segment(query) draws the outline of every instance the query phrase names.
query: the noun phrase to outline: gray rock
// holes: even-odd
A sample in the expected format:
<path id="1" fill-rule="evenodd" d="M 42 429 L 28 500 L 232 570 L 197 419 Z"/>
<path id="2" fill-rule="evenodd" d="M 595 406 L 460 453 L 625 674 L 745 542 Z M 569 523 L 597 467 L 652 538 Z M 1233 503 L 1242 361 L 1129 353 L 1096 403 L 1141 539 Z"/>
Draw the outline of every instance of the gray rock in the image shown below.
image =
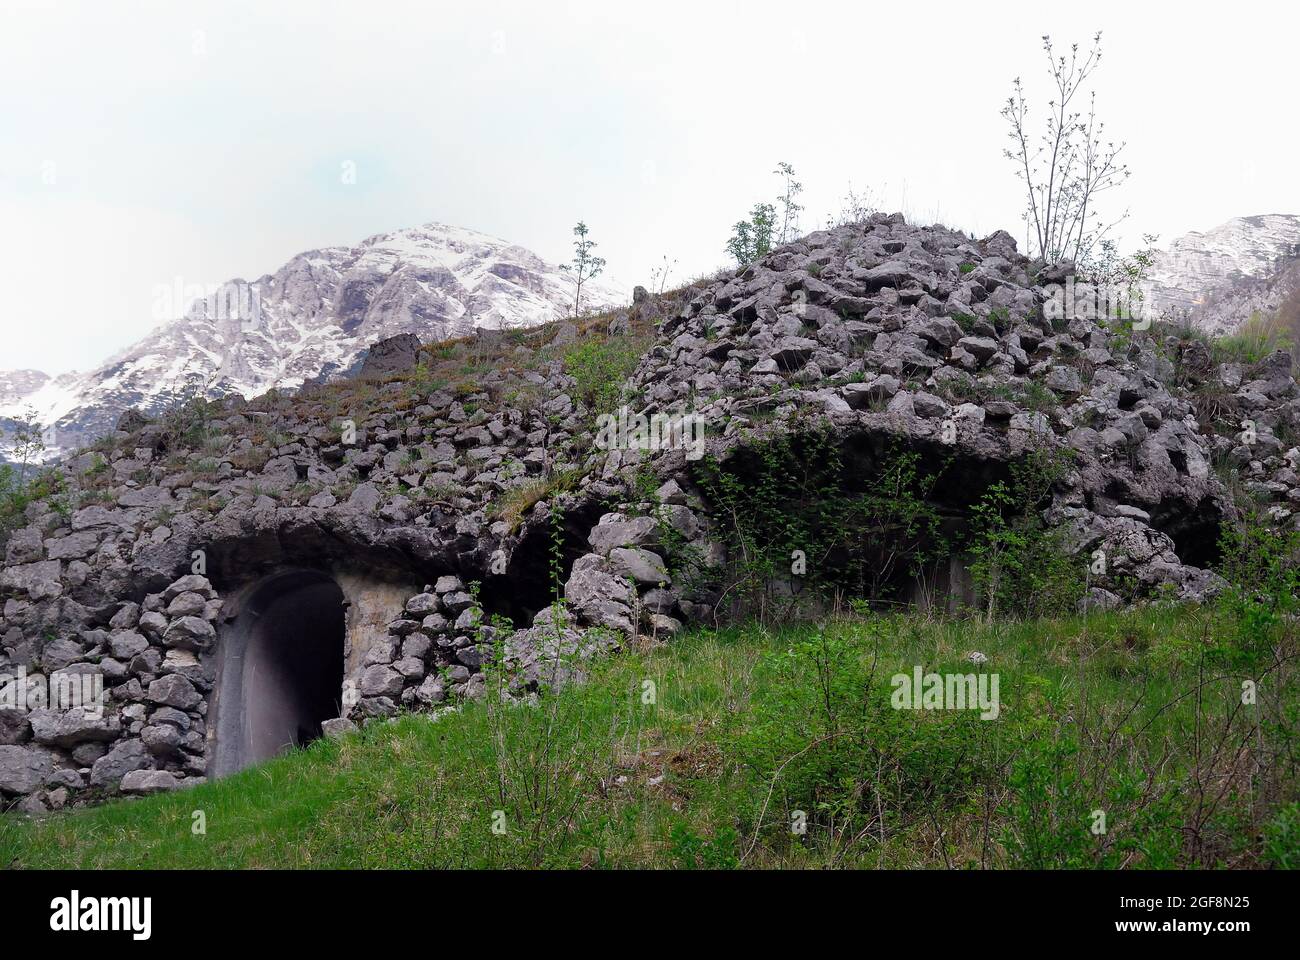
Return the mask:
<path id="1" fill-rule="evenodd" d="M 405 682 L 403 676 L 389 666 L 378 664 L 366 668 L 363 672 L 359 686 L 360 693 L 364 697 L 395 697 L 400 696 Z"/>
<path id="2" fill-rule="evenodd" d="M 148 640 L 141 634 L 133 630 L 119 630 L 110 635 L 109 643 L 112 654 L 115 658 L 128 661 L 135 656 L 145 651 L 149 646 Z"/>
<path id="3" fill-rule="evenodd" d="M 362 514 L 373 514 L 383 502 L 382 494 L 374 484 L 368 482 L 359 485 L 352 493 L 345 506 L 350 510 Z"/>
<path id="4" fill-rule="evenodd" d="M 427 704 L 440 703 L 446 699 L 446 684 L 440 676 L 432 674 L 425 678 L 416 691 L 416 698 L 421 702 Z"/>
<path id="5" fill-rule="evenodd" d="M 0 570 L 0 588 L 17 592 L 26 592 L 34 599 L 43 599 L 59 595 L 62 591 L 59 581 L 62 575 L 62 562 L 57 560 L 45 560 L 31 563 L 7 566 Z"/>
<path id="6" fill-rule="evenodd" d="M 406 333 L 393 336 L 377 342 L 370 346 L 359 374 L 361 378 L 378 379 L 409 370 L 417 366 L 421 341 L 413 334 Z"/>
<path id="7" fill-rule="evenodd" d="M 41 747 L 12 745 L 0 745 L 0 791 L 10 794 L 29 794 L 41 786 L 54 768 L 55 756 L 52 752 Z"/>
<path id="8" fill-rule="evenodd" d="M 123 730 L 116 716 L 94 715 L 81 708 L 77 708 L 64 712 L 45 710 L 33 710 L 30 715 L 30 724 L 34 741 L 42 744 L 69 748 L 85 742 L 108 742 L 118 738 Z"/>
<path id="9" fill-rule="evenodd" d="M 176 790 L 180 785 L 174 773 L 164 770 L 155 770 L 137 769 L 128 772 L 121 778 L 120 790 L 124 793 L 145 795 Z"/>
<path id="10" fill-rule="evenodd" d="M 936 317 L 928 320 L 916 328 L 916 333 L 939 349 L 946 350 L 952 347 L 964 336 L 964 332 L 958 323 L 948 317 Z"/>
<path id="11" fill-rule="evenodd" d="M 162 706 L 154 709 L 150 715 L 150 722 L 154 724 L 169 724 L 184 732 L 189 730 L 191 726 L 191 720 L 186 712 L 170 707 Z"/>
<path id="12" fill-rule="evenodd" d="M 215 629 L 206 620 L 191 616 L 185 616 L 171 622 L 163 634 L 162 640 L 166 645 L 194 651 L 203 651 L 209 648 L 216 639 Z"/>
<path id="13" fill-rule="evenodd" d="M 401 657 L 410 658 L 421 660 L 426 657 L 432 645 L 430 638 L 422 633 L 415 633 L 403 638 L 401 645 Z"/>
<path id="14" fill-rule="evenodd" d="M 438 597 L 432 593 L 420 593 L 408 600 L 405 606 L 407 612 L 421 619 L 426 616 L 437 611 L 439 604 Z"/>
<path id="15" fill-rule="evenodd" d="M 671 584 L 671 578 L 661 557 L 650 551 L 638 548 L 618 548 L 612 550 L 609 557 L 613 574 L 630 578 L 639 585 L 661 586 Z"/>
<path id="16" fill-rule="evenodd" d="M 404 657 L 391 665 L 395 670 L 408 680 L 420 680 L 425 675 L 425 667 L 422 659 L 411 657 Z"/>
<path id="17" fill-rule="evenodd" d="M 1045 379 L 1045 386 L 1057 393 L 1068 396 L 1077 396 L 1083 392 L 1083 385 L 1079 373 L 1075 368 L 1068 366 L 1053 366 Z"/>
<path id="18" fill-rule="evenodd" d="M 646 516 L 624 517 L 614 514 L 603 516 L 598 525 L 591 530 L 588 536 L 588 542 L 596 553 L 607 554 L 616 547 L 633 546 L 657 546 L 659 541 L 659 532 L 658 525 L 654 519 Z"/>
<path id="19" fill-rule="evenodd" d="M 152 611 L 144 613 L 140 616 L 138 625 L 141 632 L 147 636 L 156 639 L 161 638 L 168 625 L 167 619 L 161 612 Z"/>
<path id="20" fill-rule="evenodd" d="M 884 404 L 899 390 L 900 384 L 896 377 L 888 375 L 882 375 L 865 382 L 848 384 L 840 391 L 850 407 L 854 409 L 865 409 L 871 406 Z"/>
<path id="21" fill-rule="evenodd" d="M 169 603 L 166 610 L 166 615 L 171 618 L 188 617 L 203 617 L 207 601 L 202 594 L 195 592 L 187 592 L 176 595 Z"/>
<path id="22" fill-rule="evenodd" d="M 441 597 L 441 603 L 448 613 L 454 616 L 458 616 L 474 604 L 472 595 L 463 592 L 447 593 Z"/>
<path id="23" fill-rule="evenodd" d="M 434 592 L 437 594 L 459 593 L 465 591 L 465 585 L 459 577 L 452 575 L 446 575 L 438 578 L 434 587 Z"/>
<path id="24" fill-rule="evenodd" d="M 0 745 L 15 745 L 24 743 L 31 739 L 28 711 L 11 708 L 0 708 Z"/>
<path id="25" fill-rule="evenodd" d="M 62 638 L 49 641 L 42 650 L 41 661 L 47 671 L 53 672 L 61 670 L 82 658 L 83 650 L 80 644 L 72 640 Z"/>
<path id="26" fill-rule="evenodd" d="M 630 633 L 633 627 L 632 607 L 636 599 L 635 591 L 626 580 L 614 575 L 608 559 L 595 554 L 588 554 L 575 562 L 565 588 L 565 599 L 571 604 L 578 616 L 588 623 Z"/>
<path id="27" fill-rule="evenodd" d="M 36 527 L 26 527 L 12 533 L 6 546 L 5 565 L 12 566 L 30 564 L 45 559 L 44 546 L 44 540 L 40 529 Z"/>
<path id="28" fill-rule="evenodd" d="M 154 703 L 173 707 L 183 710 L 191 710 L 203 701 L 203 697 L 186 677 L 176 674 L 171 674 L 150 682 L 147 691 L 147 698 Z"/>
<path id="29" fill-rule="evenodd" d="M 359 729 L 354 722 L 346 718 L 331 718 L 322 722 L 322 735 L 328 739 L 338 739 L 355 732 Z"/>
<path id="30" fill-rule="evenodd" d="M 151 769 L 153 762 L 152 756 L 141 741 L 137 739 L 119 741 L 109 752 L 94 762 L 91 768 L 90 783 L 92 787 L 116 788 L 126 774 L 138 770 Z"/>
<path id="31" fill-rule="evenodd" d="M 656 588 L 648 591 L 641 597 L 642 606 L 652 614 L 672 615 L 677 606 L 679 597 L 675 591 L 670 589 Z"/>
<path id="32" fill-rule="evenodd" d="M 99 544 L 99 534 L 93 531 L 80 531 L 61 538 L 51 540 L 46 542 L 46 554 L 49 559 L 56 560 L 65 560 L 85 558 L 96 550 Z"/>
<path id="33" fill-rule="evenodd" d="M 140 617 L 140 608 L 138 604 L 128 601 L 123 604 L 110 620 L 109 627 L 116 631 L 131 630 L 138 626 Z"/>
<path id="34" fill-rule="evenodd" d="M 443 615 L 435 613 L 428 616 L 422 621 L 420 629 L 423 634 L 431 637 L 445 632 L 450 629 L 450 623 Z"/>
<path id="35" fill-rule="evenodd" d="M 184 740 L 184 733 L 177 727 L 168 723 L 154 723 L 144 727 L 141 733 L 141 740 L 150 753 L 156 756 L 171 756 L 179 750 Z"/>
<path id="36" fill-rule="evenodd" d="M 215 593 L 207 577 L 191 574 L 180 578 L 166 588 L 161 597 L 163 604 L 168 604 L 180 594 L 191 592 L 198 593 L 206 599 L 211 599 L 215 597 Z"/>
<path id="37" fill-rule="evenodd" d="M 999 348 L 997 341 L 986 337 L 964 337 L 958 341 L 957 346 L 964 350 L 982 364 L 988 361 L 998 352 Z"/>
<path id="38" fill-rule="evenodd" d="M 477 630 L 483 619 L 482 609 L 473 605 L 463 610 L 454 623 L 454 629 L 459 632 L 472 632 Z"/>

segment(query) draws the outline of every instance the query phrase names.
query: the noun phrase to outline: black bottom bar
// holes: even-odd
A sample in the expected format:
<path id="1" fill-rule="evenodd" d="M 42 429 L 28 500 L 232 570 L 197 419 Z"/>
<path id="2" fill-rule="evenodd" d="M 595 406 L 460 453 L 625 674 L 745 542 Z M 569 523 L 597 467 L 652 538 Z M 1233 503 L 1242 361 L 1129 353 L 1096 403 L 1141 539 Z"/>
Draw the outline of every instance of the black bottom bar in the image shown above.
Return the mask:
<path id="1" fill-rule="evenodd" d="M 921 953 L 967 938 L 972 946 L 1040 933 L 1069 944 L 1131 940 L 1181 944 L 1194 940 L 1226 945 L 1260 933 L 1277 935 L 1294 928 L 1294 888 L 1283 873 L 537 873 L 186 872 L 10 873 L 0 876 L 6 931 L 16 944 L 34 937 L 90 945 L 113 942 L 131 947 L 158 944 L 249 945 L 267 937 L 292 937 L 296 946 L 341 946 L 368 928 L 386 947 L 427 945 L 459 930 L 474 930 L 481 944 L 500 934 L 515 940 L 527 930 L 586 938 L 597 930 L 641 938 L 690 924 L 694 944 L 714 934 L 732 947 L 751 938 L 761 944 L 783 927 L 804 938 L 845 937 L 866 945 L 880 935 L 907 936 Z M 92 925 L 119 927 L 114 931 L 71 930 Z"/>

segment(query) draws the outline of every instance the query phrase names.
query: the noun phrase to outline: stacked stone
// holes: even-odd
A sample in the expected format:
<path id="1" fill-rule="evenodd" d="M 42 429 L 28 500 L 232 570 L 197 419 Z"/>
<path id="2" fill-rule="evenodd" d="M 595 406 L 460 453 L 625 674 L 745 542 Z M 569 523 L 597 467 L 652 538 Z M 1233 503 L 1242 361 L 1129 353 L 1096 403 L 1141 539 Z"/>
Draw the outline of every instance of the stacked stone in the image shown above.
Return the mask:
<path id="1" fill-rule="evenodd" d="M 389 635 L 375 644 L 366 654 L 358 686 L 360 698 L 352 712 L 359 717 L 383 717 L 395 715 L 400 708 L 417 709 L 434 706 L 452 697 L 479 697 L 484 687 L 480 669 L 491 654 L 495 630 L 485 623 L 483 610 L 458 576 L 444 576 L 407 601 L 401 615 L 389 625 Z"/>
<path id="2" fill-rule="evenodd" d="M 581 623 L 634 635 L 643 633 L 668 639 L 682 630 L 684 620 L 700 622 L 712 615 L 713 596 L 694 584 L 676 584 L 664 556 L 664 541 L 670 537 L 694 563 L 709 568 L 722 562 L 722 549 L 708 537 L 708 525 L 699 500 L 688 495 L 676 480 L 669 480 L 656 491 L 652 502 L 634 505 L 642 512 L 634 514 L 616 512 L 603 515 L 587 537 L 592 551 L 575 561 L 565 588 L 565 598 Z"/>
<path id="3" fill-rule="evenodd" d="M 28 669 L 28 682 L 89 675 L 102 681 L 103 703 L 65 709 L 0 709 L 0 794 L 24 796 L 21 807 L 32 812 L 65 806 L 72 794 L 87 788 L 99 792 L 152 793 L 202 781 L 206 767 L 206 714 L 214 674 L 212 652 L 221 602 L 206 577 L 188 574 L 139 603 L 121 602 L 103 629 L 85 629 L 48 642 L 37 657 L 19 664 Z"/>
<path id="4" fill-rule="evenodd" d="M 1018 254 L 1013 239 L 1001 231 L 981 241 L 942 227 L 912 228 L 900 216 L 875 215 L 866 222 L 811 234 L 700 290 L 661 330 L 661 342 L 643 358 L 632 382 L 640 413 L 693 412 L 708 424 L 708 452 L 722 461 L 764 436 L 818 425 L 845 439 L 873 434 L 912 449 L 945 449 L 958 460 L 1006 463 L 1042 447 L 1072 450 L 1075 467 L 1054 492 L 1054 515 L 1103 533 L 1092 545 L 1118 557 L 1133 541 L 1134 524 L 1153 548 L 1137 552 L 1143 583 L 1189 600 L 1204 599 L 1220 581 L 1181 561 L 1153 518 L 1177 528 L 1213 528 L 1233 511 L 1210 467 L 1211 444 L 1201 433 L 1193 405 L 1177 386 L 1169 361 L 1143 342 L 1123 342 L 1112 332 L 1090 319 L 1052 319 L 1051 299 L 1074 271 L 1069 263 L 1048 269 Z M 1294 390 L 1294 382 L 1279 362 L 1250 406 L 1258 411 Z M 659 476 L 688 477 L 687 465 L 660 454 Z M 606 475 L 622 472 L 630 458 L 609 456 Z"/>

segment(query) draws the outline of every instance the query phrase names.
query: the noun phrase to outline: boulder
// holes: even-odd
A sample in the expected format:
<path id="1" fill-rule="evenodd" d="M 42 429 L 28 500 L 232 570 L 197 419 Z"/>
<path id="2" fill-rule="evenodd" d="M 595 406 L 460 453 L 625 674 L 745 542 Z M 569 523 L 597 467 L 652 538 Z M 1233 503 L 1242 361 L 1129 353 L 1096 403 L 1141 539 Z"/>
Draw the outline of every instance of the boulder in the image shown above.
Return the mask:
<path id="1" fill-rule="evenodd" d="M 183 710 L 193 710 L 204 699 L 187 678 L 179 674 L 169 674 L 150 683 L 147 690 L 147 698 L 154 703 L 173 707 Z"/>
<path id="2" fill-rule="evenodd" d="M 55 754 L 49 750 L 36 746 L 0 745 L 0 792 L 8 794 L 28 794 L 39 788 L 51 774 L 55 765 Z"/>
<path id="3" fill-rule="evenodd" d="M 33 710 L 29 716 L 33 739 L 38 743 L 67 748 L 86 742 L 109 742 L 118 738 L 123 732 L 118 717 L 91 713 L 78 707 L 65 712 L 49 710 Z"/>
<path id="4" fill-rule="evenodd" d="M 377 379 L 407 371 L 415 367 L 419 360 L 420 340 L 413 334 L 406 333 L 381 340 L 371 345 L 364 360 L 359 374 L 360 378 Z"/>
<path id="5" fill-rule="evenodd" d="M 124 776 L 133 771 L 151 769 L 154 759 L 140 739 L 121 740 L 107 753 L 94 762 L 91 768 L 90 783 L 92 787 L 116 788 Z"/>
<path id="6" fill-rule="evenodd" d="M 164 770 L 158 770 L 136 769 L 128 772 L 121 778 L 120 789 L 124 793 L 145 795 L 176 790 L 181 784 L 174 773 Z"/>

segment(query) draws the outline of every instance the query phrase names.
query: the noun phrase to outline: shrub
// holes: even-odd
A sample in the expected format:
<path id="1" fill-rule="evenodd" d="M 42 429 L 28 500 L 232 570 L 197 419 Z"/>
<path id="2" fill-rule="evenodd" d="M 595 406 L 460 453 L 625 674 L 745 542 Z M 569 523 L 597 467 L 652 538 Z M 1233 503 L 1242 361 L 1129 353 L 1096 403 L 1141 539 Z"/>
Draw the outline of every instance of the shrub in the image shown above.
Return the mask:
<path id="1" fill-rule="evenodd" d="M 1275 869 L 1300 870 L 1300 802 L 1293 802 L 1280 810 L 1265 828 L 1264 860 Z"/>
<path id="2" fill-rule="evenodd" d="M 642 355 L 642 345 L 639 341 L 616 337 L 607 340 L 589 339 L 567 348 L 563 358 L 564 371 L 575 380 L 577 397 L 593 415 L 612 412 L 622 398 L 624 382 L 634 371 Z"/>
<path id="3" fill-rule="evenodd" d="M 8 464 L 0 463 L 0 544 L 4 543 L 12 531 L 24 525 L 26 508 L 33 503 L 43 501 L 48 503 L 57 511 L 65 513 L 70 510 L 65 481 L 55 470 L 43 469 L 23 482 L 20 473 Z"/>
<path id="4" fill-rule="evenodd" d="M 999 481 L 990 486 L 972 509 L 971 529 L 966 549 L 973 558 L 971 571 L 981 606 L 990 622 L 996 615 L 1023 617 L 1041 616 L 1070 611 L 1083 595 L 1085 587 L 1082 564 L 1066 549 L 1061 532 L 1048 528 L 1039 511 L 1055 481 L 1065 469 L 1065 462 L 1055 451 L 1036 451 L 1012 468 L 1010 481 Z"/>
<path id="5" fill-rule="evenodd" d="M 760 203 L 753 207 L 748 221 L 744 220 L 738 221 L 733 228 L 733 233 L 726 246 L 726 250 L 736 259 L 738 264 L 742 266 L 752 263 L 771 251 L 776 218 L 775 207 L 771 204 Z"/>
<path id="6" fill-rule="evenodd" d="M 1274 529 L 1257 510 L 1250 508 L 1245 512 L 1239 522 L 1225 526 L 1220 535 L 1220 572 L 1230 586 L 1219 597 L 1219 605 L 1235 628 L 1235 635 L 1218 634 L 1211 654 L 1229 666 L 1255 666 L 1270 658 L 1281 632 L 1288 629 L 1300 605 L 1300 531 Z"/>

